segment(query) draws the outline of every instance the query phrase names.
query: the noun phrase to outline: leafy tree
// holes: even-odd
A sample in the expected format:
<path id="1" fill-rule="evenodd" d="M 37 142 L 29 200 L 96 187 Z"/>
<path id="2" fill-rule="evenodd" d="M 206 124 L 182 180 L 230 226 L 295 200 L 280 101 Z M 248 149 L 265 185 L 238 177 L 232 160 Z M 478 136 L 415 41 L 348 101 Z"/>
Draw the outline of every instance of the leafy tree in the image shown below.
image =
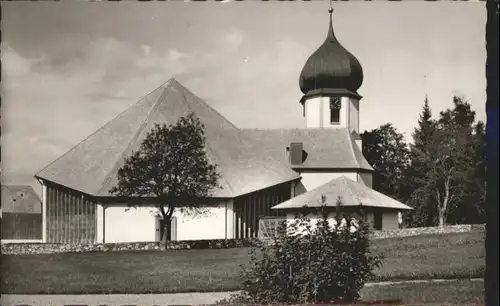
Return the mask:
<path id="1" fill-rule="evenodd" d="M 244 268 L 242 274 L 242 292 L 238 295 L 232 297 L 229 302 L 266 304 L 271 303 L 299 303 L 345 301 L 354 301 L 359 299 L 359 292 L 363 287 L 368 278 L 373 276 L 373 269 L 381 265 L 380 257 L 371 255 L 369 247 L 369 227 L 362 219 L 355 222 L 348 214 L 338 213 L 333 223 L 324 206 L 317 211 L 323 218 L 314 225 L 306 218 L 302 216 L 297 216 L 296 220 L 285 225 L 273 239 L 271 245 L 263 245 L 258 252 L 254 252 L 249 266 Z M 326 198 L 322 197 L 323 203 Z"/>
<path id="2" fill-rule="evenodd" d="M 370 131 L 366 131 L 361 135 L 363 144 L 363 155 L 374 169 L 373 178 L 373 189 L 385 194 L 400 201 L 404 201 L 408 198 L 409 192 L 405 179 L 405 175 L 410 163 L 410 152 L 407 144 L 405 143 L 403 134 L 399 133 L 392 124 L 388 123 Z"/>
<path id="3" fill-rule="evenodd" d="M 466 197 L 464 191 L 470 184 L 471 175 L 475 168 L 474 162 L 475 148 L 473 140 L 473 124 L 475 115 L 469 104 L 460 97 L 453 97 L 454 108 L 440 113 L 440 118 L 436 125 L 436 128 L 426 145 L 416 151 L 415 160 L 421 165 L 426 165 L 427 172 L 413 196 L 423 198 L 427 195 L 432 195 L 435 204 L 434 208 L 438 215 L 438 224 L 443 227 L 446 223 L 449 211 L 461 204 Z"/>
<path id="4" fill-rule="evenodd" d="M 196 116 L 192 113 L 179 119 L 176 125 L 156 124 L 146 136 L 139 149 L 126 159 L 124 165 L 118 170 L 118 184 L 109 191 L 116 196 L 133 197 L 154 197 L 156 207 L 164 221 L 164 239 L 167 240 L 170 235 L 170 227 L 171 219 L 175 209 L 190 213 L 202 213 L 205 207 L 195 199 L 209 196 L 211 191 L 218 186 L 219 175 L 216 169 L 216 165 L 212 165 L 208 160 L 205 149 L 205 137 L 204 126 Z M 137 204 L 129 204 L 133 206 Z"/>
<path id="5" fill-rule="evenodd" d="M 463 188 L 460 189 L 460 195 L 457 201 L 452 203 L 448 217 L 448 223 L 480 223 L 484 222 L 484 208 L 486 180 L 484 147 L 485 143 L 485 130 L 484 123 L 480 121 L 475 124 L 475 113 L 471 108 L 470 104 L 462 97 L 453 97 L 453 103 L 454 107 L 445 111 L 440 113 L 440 124 L 447 125 L 458 125 L 462 130 L 467 140 L 469 145 L 467 149 L 470 155 L 470 162 L 467 169 L 464 170 Z"/>
<path id="6" fill-rule="evenodd" d="M 472 142 L 474 149 L 471 168 L 465 189 L 464 190 L 463 203 L 454 209 L 450 215 L 451 222 L 471 224 L 485 223 L 486 179 L 486 169 L 485 146 L 486 139 L 485 126 L 483 122 L 479 121 L 474 127 L 473 139 Z"/>
<path id="7" fill-rule="evenodd" d="M 472 204 L 477 210 L 478 214 L 476 220 L 470 220 L 470 223 L 485 223 L 485 214 L 486 192 L 486 183 L 487 179 L 486 174 L 486 156 L 485 152 L 486 146 L 486 130 L 484 122 L 480 121 L 475 125 L 473 138 L 475 150 L 474 159 L 474 169 L 473 178 L 471 186 L 471 189 L 476 191 L 475 195 L 470 199 Z"/>

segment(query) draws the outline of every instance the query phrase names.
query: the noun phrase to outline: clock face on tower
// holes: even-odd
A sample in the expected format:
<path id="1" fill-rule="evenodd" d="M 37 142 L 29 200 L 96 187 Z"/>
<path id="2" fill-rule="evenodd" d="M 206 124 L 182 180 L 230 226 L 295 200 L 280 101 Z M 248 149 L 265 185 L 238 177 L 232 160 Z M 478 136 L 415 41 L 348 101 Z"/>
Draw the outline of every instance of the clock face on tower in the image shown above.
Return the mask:
<path id="1" fill-rule="evenodd" d="M 340 97 L 330 97 L 330 109 L 340 109 L 341 107 L 341 101 Z"/>

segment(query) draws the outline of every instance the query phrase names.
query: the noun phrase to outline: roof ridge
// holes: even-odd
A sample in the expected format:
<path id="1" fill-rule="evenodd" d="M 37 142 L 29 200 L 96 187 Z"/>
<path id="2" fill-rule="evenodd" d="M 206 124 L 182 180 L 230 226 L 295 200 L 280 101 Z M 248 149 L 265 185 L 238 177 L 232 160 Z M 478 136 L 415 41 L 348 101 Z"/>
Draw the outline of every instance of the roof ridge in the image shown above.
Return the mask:
<path id="1" fill-rule="evenodd" d="M 362 202 L 358 195 L 354 194 L 352 189 L 350 188 L 352 187 L 356 187 L 354 183 L 360 183 L 349 179 L 349 181 L 345 180 L 344 181 L 347 186 L 347 189 L 354 201 L 355 200 L 358 204 L 355 205 L 362 205 Z"/>
<path id="2" fill-rule="evenodd" d="M 348 141 L 350 145 L 349 147 L 355 162 L 356 162 L 358 168 L 362 168 L 361 165 L 360 165 L 354 150 L 354 145 L 356 145 L 355 141 L 354 143 L 353 141 L 351 133 L 348 132 L 348 129 L 347 131 L 347 135 Z"/>
<path id="3" fill-rule="evenodd" d="M 235 128 L 236 130 L 241 131 L 241 129 L 234 124 L 234 123 L 229 120 L 218 111 L 207 103 L 206 101 L 202 99 L 198 96 L 189 90 L 190 89 L 185 88 L 185 90 L 186 90 L 195 97 L 196 97 L 197 100 L 201 101 L 205 105 L 208 107 L 224 120 L 228 122 L 231 126 Z"/>
<path id="4" fill-rule="evenodd" d="M 130 139 L 126 148 L 122 152 L 115 162 L 106 175 L 104 180 L 102 181 L 101 185 L 97 190 L 95 194 L 98 195 L 102 192 L 102 190 L 111 178 L 110 179 L 110 174 L 115 170 L 118 165 L 118 163 L 122 160 L 124 156 L 128 151 L 131 146 L 137 139 L 141 133 L 149 119 L 151 115 L 158 106 L 161 99 L 165 94 L 167 88 L 163 88 L 163 92 L 150 110 L 148 114 L 144 118 L 138 128 L 135 135 Z M 148 95 L 157 89 L 167 83 L 162 84 L 162 85 L 151 92 Z M 138 104 L 142 99 L 137 102 Z M 167 81 L 168 82 L 171 80 Z"/>
<path id="5" fill-rule="evenodd" d="M 177 82 L 177 86 L 178 84 L 183 90 L 182 94 L 186 102 L 187 98 L 185 94 L 186 92 L 196 98 L 196 100 L 202 104 L 207 107 L 228 123 L 237 130 L 242 131 L 242 129 L 237 126 L 232 122 L 229 120 L 213 107 L 212 106 L 208 104 L 208 102 L 203 99 L 189 89 L 173 78 L 172 79 Z M 190 108 L 189 106 L 188 104 L 188 108 Z"/>
<path id="6" fill-rule="evenodd" d="M 353 135 L 349 133 L 348 138 L 349 136 L 352 145 L 352 149 L 355 156 L 356 162 L 357 162 L 360 169 L 362 169 L 369 170 L 373 172 L 375 170 L 366 159 L 363 153 L 361 148 L 355 143 L 354 137 Z M 359 160 L 356 156 L 356 150 L 359 154 L 359 157 L 362 158 L 361 164 Z M 357 140 L 362 140 L 361 136 L 358 134 L 359 135 L 359 139 Z"/>
<path id="7" fill-rule="evenodd" d="M 204 101 L 196 95 L 188 90 L 188 89 L 181 85 L 184 89 L 181 93 L 184 99 L 184 103 L 190 111 L 194 113 L 194 112 L 191 107 L 192 106 L 187 103 L 188 100 L 186 96 L 185 91 L 186 90 L 195 97 L 200 100 L 211 109 L 214 109 L 211 107 Z M 217 151 L 213 150 L 209 143 L 205 142 L 205 146 L 208 151 L 209 151 L 220 160 L 222 159 L 218 153 L 217 155 Z M 224 177 L 223 179 L 225 183 L 231 193 L 235 193 L 233 189 L 229 183 Z M 222 117 L 222 115 L 221 115 L 216 112 L 218 115 Z M 228 122 L 230 121 L 226 119 Z"/>

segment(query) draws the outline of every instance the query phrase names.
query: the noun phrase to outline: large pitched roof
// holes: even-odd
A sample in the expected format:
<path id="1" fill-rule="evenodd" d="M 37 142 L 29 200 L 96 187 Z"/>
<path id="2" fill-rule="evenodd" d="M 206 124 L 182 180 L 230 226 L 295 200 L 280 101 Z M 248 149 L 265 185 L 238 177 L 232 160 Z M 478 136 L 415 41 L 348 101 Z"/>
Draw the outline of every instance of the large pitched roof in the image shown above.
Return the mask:
<path id="1" fill-rule="evenodd" d="M 19 185 L 1 185 L 1 205 L 2 213 L 21 213 L 40 214 L 42 210 L 42 206 L 41 201 L 31 186 Z"/>
<path id="2" fill-rule="evenodd" d="M 213 197 L 234 197 L 299 178 L 300 175 L 278 160 L 258 149 L 253 141 L 245 134 L 203 101 L 175 80 L 171 79 L 144 97 L 131 107 L 74 147 L 35 176 L 91 195 L 100 196 L 110 196 L 109 191 L 117 182 L 117 171 L 123 164 L 125 159 L 138 149 L 146 135 L 156 123 L 175 124 L 179 118 L 193 112 L 205 126 L 207 154 L 210 161 L 218 165 L 218 170 L 222 177 L 220 181 L 222 188 L 213 190 Z"/>
<path id="3" fill-rule="evenodd" d="M 402 210 L 411 210 L 412 208 L 383 194 L 372 189 L 362 183 L 356 182 L 344 176 L 341 176 L 323 185 L 284 202 L 273 207 L 272 209 L 296 209 L 301 208 L 305 205 L 309 207 L 320 207 L 322 196 L 326 196 L 326 201 L 325 205 L 331 207 L 335 207 L 337 202 L 338 197 L 341 197 L 342 206 L 356 206 L 375 207 Z"/>
<path id="4" fill-rule="evenodd" d="M 300 171 L 300 169 L 357 169 L 373 171 L 355 142 L 354 136 L 346 128 L 326 129 L 317 128 L 315 129 L 308 128 L 306 129 L 244 129 L 243 131 L 251 138 L 258 143 L 260 143 L 260 149 L 264 152 Z M 304 150 L 306 154 L 305 159 L 302 165 L 291 165 L 289 159 L 289 153 L 286 149 L 293 142 L 302 142 Z"/>

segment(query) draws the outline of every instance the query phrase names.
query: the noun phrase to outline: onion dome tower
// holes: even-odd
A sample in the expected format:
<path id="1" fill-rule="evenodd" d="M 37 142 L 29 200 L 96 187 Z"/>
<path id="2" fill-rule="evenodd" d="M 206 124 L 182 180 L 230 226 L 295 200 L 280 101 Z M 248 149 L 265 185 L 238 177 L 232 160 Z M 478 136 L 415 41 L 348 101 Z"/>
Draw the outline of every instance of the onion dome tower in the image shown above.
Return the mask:
<path id="1" fill-rule="evenodd" d="M 348 128 L 350 132 L 354 131 L 359 134 L 359 101 L 362 97 L 357 92 L 363 81 L 363 71 L 361 65 L 354 55 L 345 49 L 339 42 L 334 34 L 332 18 L 333 8 L 329 7 L 330 22 L 327 36 L 323 43 L 307 60 L 300 75 L 299 82 L 300 88 L 304 95 L 300 101 L 303 106 L 306 127 L 317 128 Z"/>

